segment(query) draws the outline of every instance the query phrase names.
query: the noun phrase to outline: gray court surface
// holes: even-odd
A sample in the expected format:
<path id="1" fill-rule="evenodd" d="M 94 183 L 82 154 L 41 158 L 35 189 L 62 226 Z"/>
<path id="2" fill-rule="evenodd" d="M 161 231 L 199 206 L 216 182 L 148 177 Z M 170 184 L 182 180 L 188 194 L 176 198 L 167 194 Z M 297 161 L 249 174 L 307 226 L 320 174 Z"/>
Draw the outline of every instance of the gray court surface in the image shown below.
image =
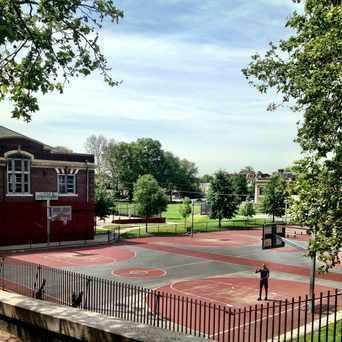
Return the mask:
<path id="1" fill-rule="evenodd" d="M 255 266 L 209 260 L 204 256 L 192 256 L 157 250 L 152 250 L 140 244 L 126 244 L 124 243 L 119 245 L 127 248 L 135 253 L 135 257 L 124 261 L 88 266 L 82 266 L 64 267 L 67 269 L 99 277 L 142 286 L 150 288 L 157 288 L 172 283 L 187 280 L 205 279 L 211 277 L 223 276 L 228 277 L 232 276 L 255 277 L 259 277 L 255 272 Z M 259 245 L 253 245 L 233 247 L 201 246 L 181 243 L 179 244 L 173 243 L 171 247 L 178 247 L 193 252 L 199 252 L 210 255 L 214 254 L 258 261 L 266 261 L 293 266 L 297 266 L 309 268 L 311 264 L 310 259 L 304 256 L 302 251 L 262 250 Z M 127 268 L 142 268 L 146 268 L 161 269 L 167 273 L 164 276 L 155 278 L 151 277 L 136 279 L 116 275 L 112 272 Z M 308 283 L 308 276 L 304 275 L 275 271 L 270 266 L 271 272 L 271 277 L 284 280 L 291 280 Z M 342 288 L 342 282 L 334 280 L 317 279 L 317 284 L 334 288 Z M 342 269 L 338 268 L 333 271 L 342 275 Z M 164 245 L 170 245 L 169 242 Z"/>

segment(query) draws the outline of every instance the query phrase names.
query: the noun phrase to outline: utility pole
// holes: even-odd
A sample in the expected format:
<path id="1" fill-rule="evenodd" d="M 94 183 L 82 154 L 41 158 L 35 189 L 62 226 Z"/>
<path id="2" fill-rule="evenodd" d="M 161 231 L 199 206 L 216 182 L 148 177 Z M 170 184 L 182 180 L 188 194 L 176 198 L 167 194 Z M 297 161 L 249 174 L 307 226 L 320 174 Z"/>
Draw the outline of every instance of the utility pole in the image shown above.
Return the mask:
<path id="1" fill-rule="evenodd" d="M 312 302 L 311 305 L 311 311 L 314 312 L 315 305 L 314 301 L 315 287 L 316 269 L 316 250 L 312 258 L 312 265 L 310 275 L 310 297 Z M 314 227 L 313 235 L 313 239 L 315 239 L 316 233 L 316 227 Z"/>
<path id="2" fill-rule="evenodd" d="M 310 270 L 310 290 L 309 295 L 311 299 L 312 303 L 311 304 L 311 312 L 314 312 L 315 304 L 314 299 L 315 289 L 315 285 L 316 261 L 316 252 L 315 252 L 313 257 L 312 258 L 312 266 Z"/>
<path id="3" fill-rule="evenodd" d="M 46 200 L 47 216 L 47 243 L 48 247 L 50 244 L 50 240 L 51 240 L 50 236 L 51 232 L 51 221 L 50 204 L 50 199 L 48 199 Z"/>

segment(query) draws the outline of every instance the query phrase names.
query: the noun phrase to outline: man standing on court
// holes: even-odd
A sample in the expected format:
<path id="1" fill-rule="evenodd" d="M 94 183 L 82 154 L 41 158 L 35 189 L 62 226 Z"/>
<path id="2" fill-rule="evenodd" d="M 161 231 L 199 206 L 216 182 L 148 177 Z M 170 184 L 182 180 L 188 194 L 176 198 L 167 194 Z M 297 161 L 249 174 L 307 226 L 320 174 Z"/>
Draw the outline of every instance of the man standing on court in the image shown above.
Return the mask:
<path id="1" fill-rule="evenodd" d="M 262 300 L 261 299 L 262 293 L 262 289 L 264 286 L 265 290 L 265 300 L 269 299 L 268 298 L 268 281 L 270 272 L 266 265 L 264 264 L 263 263 L 262 268 L 258 268 L 256 269 L 256 273 L 260 273 L 260 279 L 259 296 L 258 301 Z"/>

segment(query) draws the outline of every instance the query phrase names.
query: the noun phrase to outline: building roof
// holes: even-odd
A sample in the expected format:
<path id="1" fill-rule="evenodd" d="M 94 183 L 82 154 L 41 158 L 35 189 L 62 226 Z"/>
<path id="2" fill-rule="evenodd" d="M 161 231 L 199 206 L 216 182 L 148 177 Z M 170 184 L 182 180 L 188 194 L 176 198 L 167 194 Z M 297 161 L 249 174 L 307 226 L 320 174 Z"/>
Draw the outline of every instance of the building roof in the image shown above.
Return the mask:
<path id="1" fill-rule="evenodd" d="M 75 159 L 74 161 L 78 161 L 77 159 L 81 158 L 90 157 L 93 164 L 94 160 L 94 156 L 90 154 L 77 153 L 71 152 L 62 152 L 59 150 L 46 144 L 19 133 L 0 125 L 0 141 L 1 139 L 12 138 L 19 138 L 31 141 L 32 142 L 36 143 L 42 146 L 44 150 L 48 151 L 48 152 L 51 156 L 53 155 L 56 160 L 68 160 Z"/>
<path id="2" fill-rule="evenodd" d="M 20 137 L 29 138 L 19 133 L 9 129 L 5 127 L 0 125 L 0 138 L 11 137 Z"/>
<path id="3" fill-rule="evenodd" d="M 44 148 L 50 149 L 53 150 L 53 148 L 52 147 L 41 142 L 24 135 L 12 130 L 0 125 L 0 139 L 3 138 L 22 138 L 30 140 L 40 144 L 44 146 Z"/>

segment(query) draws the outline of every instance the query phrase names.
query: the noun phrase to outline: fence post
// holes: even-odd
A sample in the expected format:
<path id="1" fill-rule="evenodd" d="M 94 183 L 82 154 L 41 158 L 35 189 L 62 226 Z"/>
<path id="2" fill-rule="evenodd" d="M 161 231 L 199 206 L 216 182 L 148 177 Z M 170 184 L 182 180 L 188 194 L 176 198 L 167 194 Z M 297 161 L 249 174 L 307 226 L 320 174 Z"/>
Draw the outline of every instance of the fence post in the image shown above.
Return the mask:
<path id="1" fill-rule="evenodd" d="M 1 265 L 0 272 L 2 283 L 2 290 L 6 289 L 5 288 L 4 279 L 4 265 L 5 257 L 1 257 Z"/>
<path id="2" fill-rule="evenodd" d="M 337 340 L 336 339 L 337 327 L 337 313 L 338 305 L 337 307 L 338 295 L 338 289 L 335 290 L 335 294 L 334 311 L 334 326 L 333 337 L 333 341 Z"/>

